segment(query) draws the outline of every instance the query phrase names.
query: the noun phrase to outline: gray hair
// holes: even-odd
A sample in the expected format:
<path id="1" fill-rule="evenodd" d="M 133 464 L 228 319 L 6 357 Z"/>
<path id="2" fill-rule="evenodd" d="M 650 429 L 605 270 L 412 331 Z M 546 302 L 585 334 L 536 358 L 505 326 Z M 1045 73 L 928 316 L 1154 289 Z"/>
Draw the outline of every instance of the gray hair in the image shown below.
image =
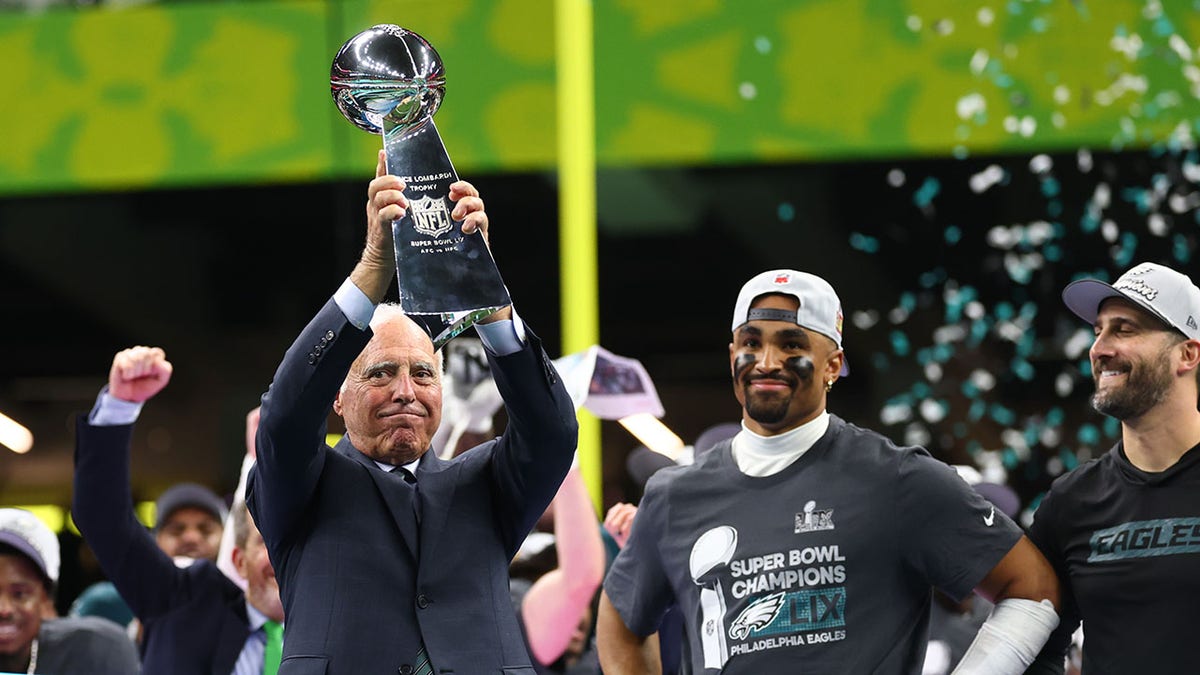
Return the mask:
<path id="1" fill-rule="evenodd" d="M 247 506 L 244 500 L 238 499 L 234 504 L 230 512 L 230 516 L 234 534 L 234 542 L 236 547 L 244 550 L 250 534 L 250 518 Z"/>
<path id="2" fill-rule="evenodd" d="M 384 324 L 401 318 L 412 321 L 404 311 L 399 303 L 391 302 L 385 302 L 377 305 L 369 324 L 372 332 Z M 444 350 L 438 349 L 434 352 L 437 360 L 439 379 L 444 379 L 445 373 Z M 339 390 L 344 391 L 347 385 L 349 374 L 348 372 Z"/>

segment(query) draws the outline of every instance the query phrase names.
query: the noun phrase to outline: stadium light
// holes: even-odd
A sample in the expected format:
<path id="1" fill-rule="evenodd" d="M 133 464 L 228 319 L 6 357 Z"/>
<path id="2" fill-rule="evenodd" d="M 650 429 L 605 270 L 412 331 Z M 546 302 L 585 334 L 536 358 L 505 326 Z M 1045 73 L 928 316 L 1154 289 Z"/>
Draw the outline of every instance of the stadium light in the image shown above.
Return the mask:
<path id="1" fill-rule="evenodd" d="M 619 419 L 619 423 L 649 449 L 675 460 L 684 446 L 682 439 L 651 413 L 638 413 Z"/>
<path id="2" fill-rule="evenodd" d="M 27 428 L 0 412 L 0 444 L 19 454 L 24 454 L 32 448 L 33 442 L 33 435 Z"/>

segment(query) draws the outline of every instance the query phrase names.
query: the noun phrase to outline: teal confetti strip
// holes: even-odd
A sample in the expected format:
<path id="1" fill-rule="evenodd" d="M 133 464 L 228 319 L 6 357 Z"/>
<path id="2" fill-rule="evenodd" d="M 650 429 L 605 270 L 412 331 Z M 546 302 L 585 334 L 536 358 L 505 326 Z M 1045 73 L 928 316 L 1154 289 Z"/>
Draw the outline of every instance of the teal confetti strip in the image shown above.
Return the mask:
<path id="1" fill-rule="evenodd" d="M 1136 187 L 1122 189 L 1121 193 L 1124 200 L 1134 205 L 1140 215 L 1145 215 L 1149 213 L 1151 205 L 1151 195 L 1150 191 L 1144 188 Z"/>
<path id="2" fill-rule="evenodd" d="M 1094 209 L 1092 205 L 1091 204 L 1081 217 L 1080 222 L 1080 228 L 1085 233 L 1092 233 L 1098 230 L 1101 220 L 1098 209 Z"/>
<path id="3" fill-rule="evenodd" d="M 1172 250 L 1174 259 L 1181 263 L 1187 263 L 1190 258 L 1190 248 L 1187 239 L 1184 235 L 1176 233 L 1172 240 Z"/>
<path id="4" fill-rule="evenodd" d="M 1028 508 L 1031 511 L 1036 511 L 1036 510 L 1046 495 L 1046 492 L 1039 492 L 1030 502 Z"/>
<path id="5" fill-rule="evenodd" d="M 929 289 L 939 285 L 946 280 L 946 273 L 944 269 L 940 268 L 936 268 L 920 275 L 918 279 L 918 284 L 923 288 Z"/>
<path id="6" fill-rule="evenodd" d="M 973 322 L 971 328 L 970 338 L 968 342 L 971 346 L 977 346 L 986 336 L 990 329 L 990 325 L 987 320 L 982 318 Z"/>
<path id="7" fill-rule="evenodd" d="M 924 366 L 928 365 L 932 360 L 932 350 L 929 348 L 921 348 L 916 353 L 916 359 L 919 365 Z"/>
<path id="8" fill-rule="evenodd" d="M 1079 465 L 1078 457 L 1072 452 L 1065 448 L 1059 450 L 1058 456 L 1063 465 L 1065 471 L 1071 471 Z"/>
<path id="9" fill-rule="evenodd" d="M 1094 446 L 1100 441 L 1101 435 L 1099 430 L 1094 424 L 1086 423 L 1079 428 L 1077 435 L 1078 441 L 1086 445 Z"/>
<path id="10" fill-rule="evenodd" d="M 1006 469 L 1012 470 L 1016 468 L 1019 463 L 1019 459 L 1017 453 L 1012 448 L 1006 447 L 1002 454 L 1002 462 Z"/>
<path id="11" fill-rule="evenodd" d="M 852 232 L 850 235 L 850 245 L 852 248 L 865 253 L 877 253 L 880 249 L 880 240 L 865 234 L 858 232 Z"/>
<path id="12" fill-rule="evenodd" d="M 955 352 L 953 345 L 946 343 L 940 343 L 933 347 L 932 352 L 934 361 L 938 363 L 945 363 L 951 359 Z"/>
<path id="13" fill-rule="evenodd" d="M 1035 369 L 1029 362 L 1021 358 L 1013 359 L 1010 367 L 1018 378 L 1024 381 L 1031 381 L 1035 374 Z"/>
<path id="14" fill-rule="evenodd" d="M 1091 379 L 1093 374 L 1090 359 L 1086 357 L 1080 359 L 1078 366 L 1080 374 L 1086 378 Z"/>
<path id="15" fill-rule="evenodd" d="M 1023 360 L 1032 355 L 1037 346 L 1037 341 L 1034 333 L 1031 331 L 1023 334 L 1016 344 L 1016 351 L 1019 358 Z"/>
<path id="16" fill-rule="evenodd" d="M 1027 422 L 1024 432 L 1024 438 L 1026 445 L 1031 447 L 1035 445 L 1039 442 L 1040 430 L 1040 426 L 1035 421 L 1031 420 Z"/>
<path id="17" fill-rule="evenodd" d="M 1137 250 L 1137 237 L 1131 232 L 1126 232 L 1121 235 L 1119 247 L 1113 257 L 1118 267 L 1125 268 L 1130 266 Z"/>
<path id="18" fill-rule="evenodd" d="M 966 304 L 958 298 L 952 298 L 945 301 L 944 316 L 944 324 L 954 324 L 961 320 L 963 308 Z"/>
<path id="19" fill-rule="evenodd" d="M 995 422 L 1003 426 L 1010 426 L 1016 421 L 1016 415 L 1014 411 L 998 403 L 995 403 L 990 406 L 989 415 Z"/>
<path id="20" fill-rule="evenodd" d="M 1110 438 L 1115 438 L 1119 437 L 1120 431 L 1120 422 L 1114 418 L 1110 417 L 1105 419 L 1104 428 L 1105 435 Z"/>
<path id="21" fill-rule="evenodd" d="M 914 204 L 920 208 L 924 208 L 928 207 L 939 193 L 941 188 L 940 181 L 936 178 L 928 176 L 913 197 Z"/>
<path id="22" fill-rule="evenodd" d="M 1050 427 L 1056 427 L 1062 424 L 1065 418 L 1065 414 L 1062 408 L 1056 406 L 1049 410 L 1046 415 L 1046 424 Z"/>
<path id="23" fill-rule="evenodd" d="M 960 242 L 962 238 L 962 231 L 958 226 L 950 225 L 944 228 L 943 234 L 945 242 L 952 246 Z"/>
<path id="24" fill-rule="evenodd" d="M 795 208 L 791 203 L 783 202 L 777 207 L 777 215 L 780 221 L 787 222 L 792 222 L 795 217 Z"/>
<path id="25" fill-rule="evenodd" d="M 890 335 L 890 339 L 893 352 L 896 356 L 905 356 L 909 353 L 910 345 L 907 335 L 900 331 L 893 331 Z"/>
<path id="26" fill-rule="evenodd" d="M 968 411 L 968 420 L 974 422 L 981 420 L 985 414 L 987 409 L 986 403 L 982 399 L 978 399 L 973 401 Z"/>

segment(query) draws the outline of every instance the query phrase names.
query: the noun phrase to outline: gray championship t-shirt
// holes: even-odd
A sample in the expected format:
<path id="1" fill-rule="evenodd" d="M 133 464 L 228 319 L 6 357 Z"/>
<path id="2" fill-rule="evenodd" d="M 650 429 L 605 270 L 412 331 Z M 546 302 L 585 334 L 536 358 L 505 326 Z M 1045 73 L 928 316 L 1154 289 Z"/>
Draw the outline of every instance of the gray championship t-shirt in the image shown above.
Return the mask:
<path id="1" fill-rule="evenodd" d="M 652 634 L 670 603 L 679 603 L 685 620 L 684 669 L 698 673 L 715 672 L 752 674 L 802 672 L 807 675 L 920 674 L 927 640 L 932 586 L 957 599 L 965 597 L 1018 541 L 1022 530 L 967 485 L 952 468 L 918 448 L 899 448 L 879 434 L 850 425 L 832 414 L 828 431 L 810 450 L 781 472 L 767 477 L 748 477 L 737 468 L 728 441 L 717 446 L 693 466 L 661 470 L 650 480 L 627 545 L 617 558 L 605 582 L 605 590 L 626 624 L 638 635 Z"/>

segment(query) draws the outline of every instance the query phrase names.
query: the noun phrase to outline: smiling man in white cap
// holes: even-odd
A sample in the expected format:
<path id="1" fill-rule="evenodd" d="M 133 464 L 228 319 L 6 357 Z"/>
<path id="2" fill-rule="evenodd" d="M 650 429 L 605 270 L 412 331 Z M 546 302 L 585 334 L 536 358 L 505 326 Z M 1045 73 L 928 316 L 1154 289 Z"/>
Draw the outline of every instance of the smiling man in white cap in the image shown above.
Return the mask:
<path id="1" fill-rule="evenodd" d="M 135 675 L 140 666 L 134 645 L 117 625 L 96 617 L 85 617 L 43 620 L 43 608 L 52 601 L 60 570 L 60 553 L 58 540 L 52 531 L 30 512 L 13 508 L 0 508 L 0 672 L 41 673 L 94 673 L 98 675 Z"/>
<path id="2" fill-rule="evenodd" d="M 1083 672 L 1089 675 L 1143 672 L 1158 675 L 1194 673 L 1200 670 L 1195 652 L 1195 632 L 1200 623 L 1200 449 L 1197 374 L 1200 369 L 1200 290 L 1187 276 L 1155 263 L 1143 263 L 1127 271 L 1112 285 L 1091 278 L 1072 283 L 1062 292 L 1066 306 L 1096 330 L 1089 357 L 1096 390 L 1091 402 L 1097 411 L 1121 421 L 1122 439 L 1106 454 L 1057 479 L 1036 512 L 1030 535 L 1056 568 L 1063 586 L 1063 619 L 1030 673 L 1061 673 L 1069 638 L 1082 621 L 1084 627 Z"/>
<path id="3" fill-rule="evenodd" d="M 847 369 L 842 347 L 842 309 L 834 289 L 818 276 L 787 269 L 760 273 L 744 285 L 735 303 L 729 356 L 734 393 L 743 409 L 742 431 L 700 456 L 692 466 L 662 469 L 650 479 L 629 539 L 605 581 L 598 636 L 605 675 L 660 672 L 654 634 L 668 606 L 679 604 L 685 625 L 685 672 L 915 675 L 921 672 L 928 631 L 931 595 L 935 586 L 958 600 L 976 589 L 998 605 L 955 672 L 983 675 L 1022 674 L 1056 624 L 1057 583 L 1052 568 L 1009 518 L 990 505 L 949 467 L 918 447 L 897 447 L 883 436 L 854 426 L 826 411 L 827 396 Z"/>

